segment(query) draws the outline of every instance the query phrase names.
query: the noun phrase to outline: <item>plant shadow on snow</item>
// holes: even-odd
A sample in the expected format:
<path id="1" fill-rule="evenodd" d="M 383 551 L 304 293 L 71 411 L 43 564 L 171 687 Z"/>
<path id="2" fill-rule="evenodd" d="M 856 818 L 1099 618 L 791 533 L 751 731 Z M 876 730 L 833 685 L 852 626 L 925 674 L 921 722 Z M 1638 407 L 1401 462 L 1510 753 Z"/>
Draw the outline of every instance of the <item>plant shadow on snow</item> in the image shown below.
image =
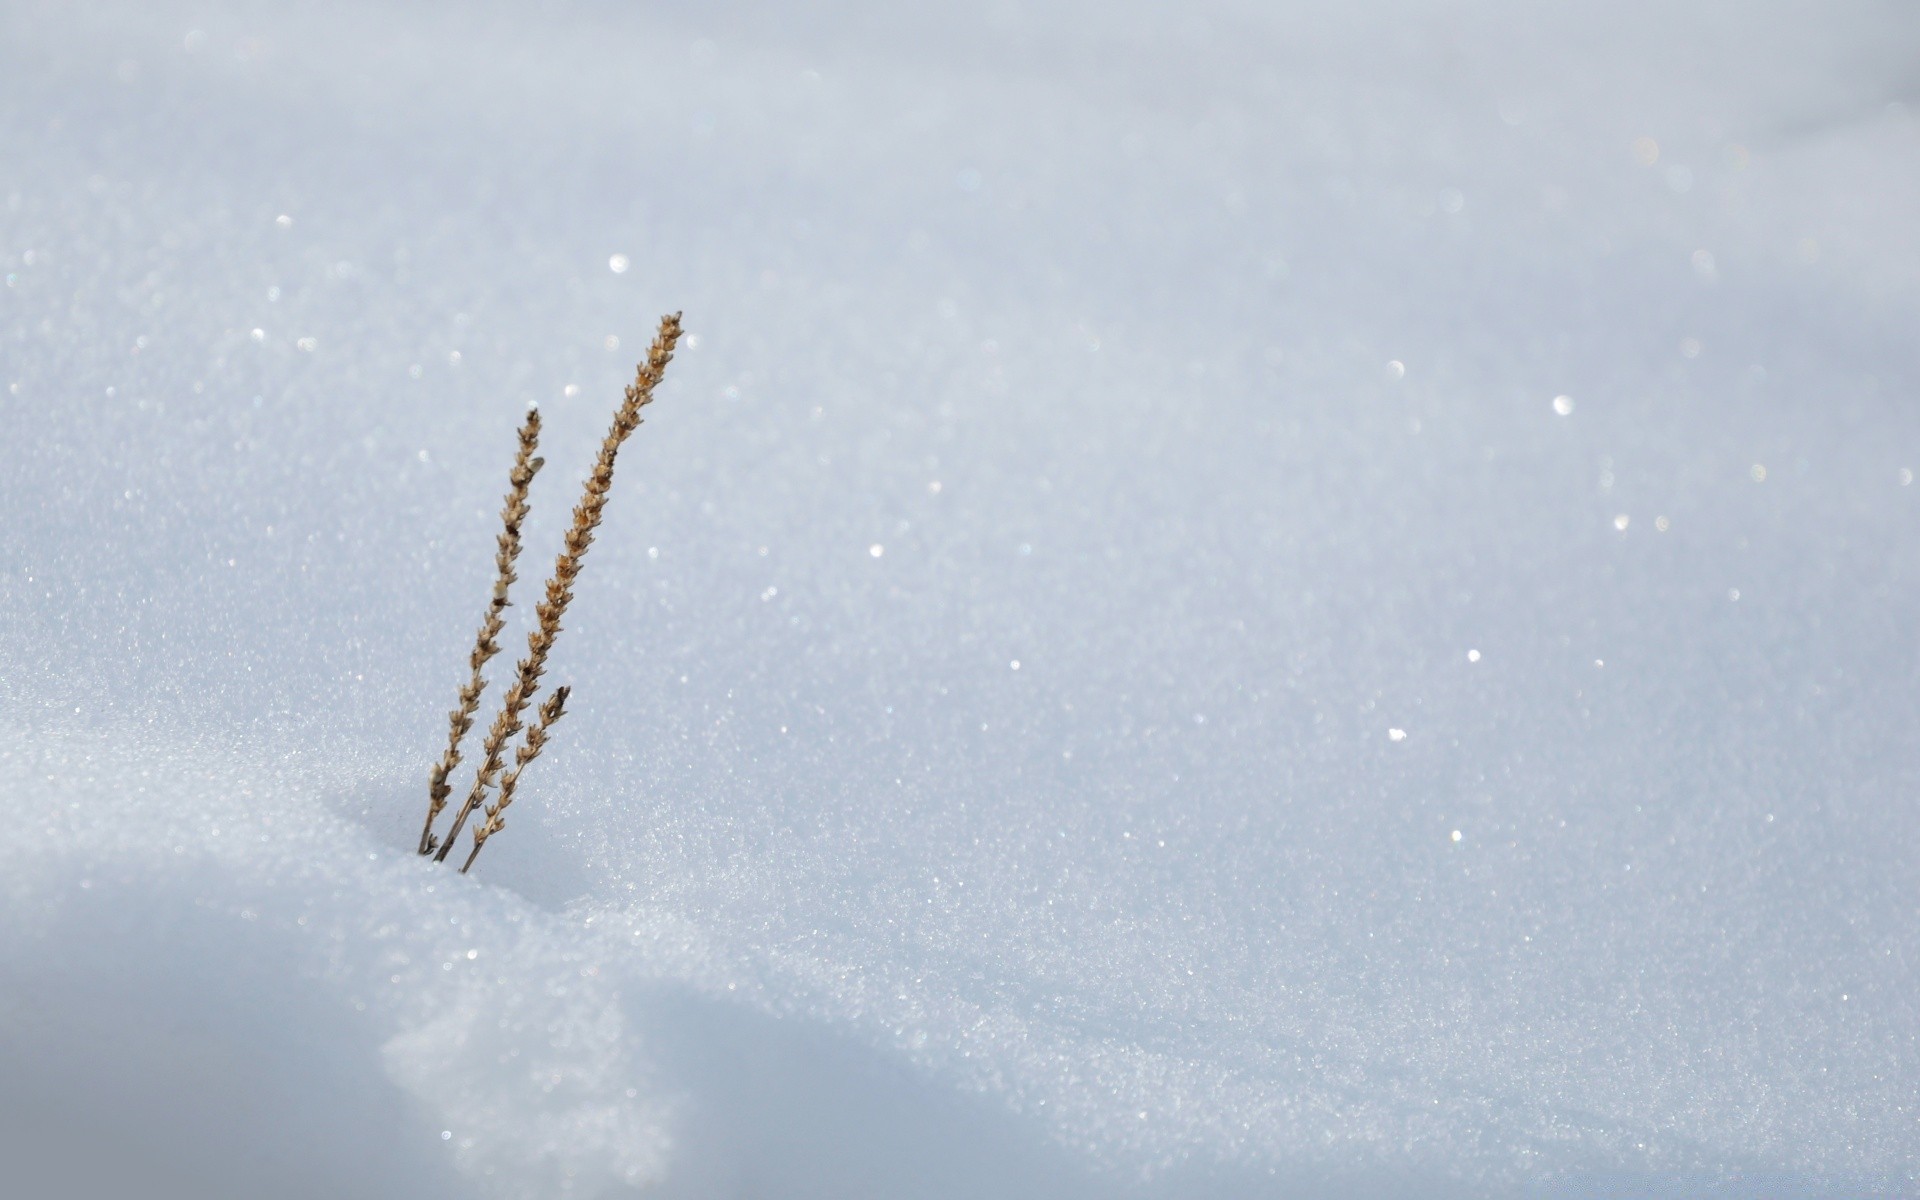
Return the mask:
<path id="1" fill-rule="evenodd" d="M 559 914 L 590 891 L 591 878 L 581 864 L 579 849 L 530 806 L 466 877 L 506 887 L 519 898 L 544 911 Z M 387 771 L 379 776 L 336 789 L 327 797 L 328 808 L 364 828 L 374 844 L 401 848 L 410 853 L 418 840 L 426 805 L 424 779 Z M 449 861 L 434 868 L 457 878 L 458 861 Z M 460 849 L 452 859 L 463 860 L 469 843 L 464 833 Z M 443 815 L 439 833 L 449 824 Z M 421 859 L 423 865 L 434 866 L 429 859 Z"/>

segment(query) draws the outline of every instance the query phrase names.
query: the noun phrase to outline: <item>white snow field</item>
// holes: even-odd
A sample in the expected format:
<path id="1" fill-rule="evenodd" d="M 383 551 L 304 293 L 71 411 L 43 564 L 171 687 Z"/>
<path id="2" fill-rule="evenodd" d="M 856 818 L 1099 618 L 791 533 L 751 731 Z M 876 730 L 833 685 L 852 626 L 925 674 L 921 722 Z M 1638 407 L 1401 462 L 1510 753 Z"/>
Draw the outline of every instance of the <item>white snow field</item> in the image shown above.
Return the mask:
<path id="1" fill-rule="evenodd" d="M 1282 3 L 253 3 L 20 1 L 0 9 L 0 1194 L 13 1198 L 1066 1198 L 1920 1196 L 1920 11 L 1905 2 Z M 414 856 L 426 783 L 484 603 L 514 427 L 536 401 L 547 426 L 505 667 L 600 436 L 660 313 L 680 309 L 692 335 L 631 443 L 549 674 L 574 702 L 470 876 Z"/>

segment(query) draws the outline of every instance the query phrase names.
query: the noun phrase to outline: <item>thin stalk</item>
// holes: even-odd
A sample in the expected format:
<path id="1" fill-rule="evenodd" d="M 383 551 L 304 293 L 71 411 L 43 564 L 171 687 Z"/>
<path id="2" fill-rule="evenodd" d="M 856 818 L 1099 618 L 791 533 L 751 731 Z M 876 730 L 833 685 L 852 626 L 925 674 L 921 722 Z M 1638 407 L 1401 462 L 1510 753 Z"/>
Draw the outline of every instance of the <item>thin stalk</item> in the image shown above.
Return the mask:
<path id="1" fill-rule="evenodd" d="M 551 577 L 546 581 L 545 596 L 536 609 L 538 623 L 528 636 L 528 653 L 517 664 L 516 676 L 503 697 L 502 706 L 484 741 L 485 759 L 435 858 L 444 861 L 466 820 L 480 806 L 501 769 L 506 746 L 523 727 L 522 715 L 538 689 L 547 659 L 574 594 L 574 586 L 604 510 L 620 446 L 642 422 L 641 409 L 652 401 L 681 333 L 679 312 L 663 317 L 646 359 L 638 365 L 634 382 L 628 385 L 578 502 Z"/>
<path id="2" fill-rule="evenodd" d="M 519 778 L 528 764 L 538 757 L 545 744 L 551 728 L 562 716 L 570 688 L 561 685 L 553 691 L 541 707 L 538 720 L 528 728 L 525 741 L 516 752 L 516 765 L 502 776 L 497 798 L 474 829 L 472 850 L 460 869 L 462 874 L 468 871 L 488 838 L 504 827 L 504 811 L 511 805 Z"/>
<path id="3" fill-rule="evenodd" d="M 538 408 L 530 408 L 518 434 L 518 448 L 509 479 L 510 484 L 501 513 L 503 531 L 497 536 L 496 573 L 493 592 L 469 658 L 470 676 L 459 690 L 457 706 L 449 712 L 449 739 L 443 754 L 430 770 L 429 805 L 417 852 L 425 856 L 436 848 L 433 826 L 451 794 L 449 778 L 461 761 L 460 745 L 472 726 L 480 696 L 486 685 L 483 668 L 499 651 L 498 637 L 503 627 L 510 586 L 517 580 L 516 564 L 521 548 L 521 526 L 529 510 L 527 489 L 544 461 L 535 456 L 541 424 Z"/>

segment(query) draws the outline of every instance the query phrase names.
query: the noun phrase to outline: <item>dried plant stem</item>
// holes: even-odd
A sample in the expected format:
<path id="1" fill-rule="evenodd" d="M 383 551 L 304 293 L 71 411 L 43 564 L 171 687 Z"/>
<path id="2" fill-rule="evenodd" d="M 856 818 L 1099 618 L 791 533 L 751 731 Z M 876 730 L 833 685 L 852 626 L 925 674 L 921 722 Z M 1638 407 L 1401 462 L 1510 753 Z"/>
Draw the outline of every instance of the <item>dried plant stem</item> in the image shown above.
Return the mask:
<path id="1" fill-rule="evenodd" d="M 480 806 L 501 769 L 506 745 L 523 728 L 522 715 L 537 691 L 547 658 L 573 596 L 573 588 L 604 511 L 620 446 L 642 422 L 641 409 L 651 401 L 680 337 L 680 313 L 664 316 L 645 360 L 638 365 L 634 382 L 627 387 L 572 516 L 572 521 L 537 612 L 537 624 L 528 636 L 528 654 L 522 658 L 484 743 L 486 756 L 468 793 L 435 857 L 443 862 L 467 819 Z"/>
<path id="2" fill-rule="evenodd" d="M 503 627 L 509 589 L 517 578 L 515 566 L 521 547 L 521 527 L 528 511 L 528 488 L 544 461 L 535 456 L 541 424 L 538 409 L 530 409 L 518 433 L 518 450 L 509 478 L 510 485 L 501 513 L 503 528 L 497 539 L 496 576 L 492 595 L 469 660 L 470 676 L 458 693 L 458 705 L 449 712 L 449 738 L 446 750 L 430 770 L 429 805 L 417 852 L 426 856 L 436 848 L 433 826 L 451 794 L 449 778 L 461 761 L 460 744 L 471 728 L 481 693 L 485 689 L 484 667 L 499 651 L 498 637 Z"/>
<path id="3" fill-rule="evenodd" d="M 511 805 L 518 781 L 526 766 L 537 757 L 543 748 L 551 728 L 562 717 L 570 688 L 561 685 L 553 691 L 541 707 L 538 720 L 528 728 L 525 740 L 516 753 L 516 765 L 502 776 L 496 801 L 486 810 L 484 819 L 474 829 L 472 850 L 460 869 L 462 874 L 468 871 L 488 838 L 504 827 L 503 812 Z"/>

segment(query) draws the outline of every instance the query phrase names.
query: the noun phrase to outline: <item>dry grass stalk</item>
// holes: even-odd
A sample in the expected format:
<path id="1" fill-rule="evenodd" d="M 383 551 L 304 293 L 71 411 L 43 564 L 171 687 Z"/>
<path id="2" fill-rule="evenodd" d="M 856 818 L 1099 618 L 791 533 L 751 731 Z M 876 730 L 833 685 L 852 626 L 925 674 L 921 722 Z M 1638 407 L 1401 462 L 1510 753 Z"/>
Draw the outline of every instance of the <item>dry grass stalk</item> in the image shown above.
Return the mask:
<path id="1" fill-rule="evenodd" d="M 502 707 L 484 741 L 485 756 L 473 785 L 436 854 L 436 861 L 444 861 L 464 823 L 481 804 L 503 765 L 504 748 L 523 727 L 523 713 L 538 689 L 547 659 L 573 595 L 573 588 L 604 511 L 620 446 L 642 422 L 641 409 L 653 400 L 653 393 L 672 358 L 681 330 L 679 312 L 663 317 L 646 359 L 638 365 L 634 382 L 629 384 L 578 501 L 543 599 L 537 607 L 537 624 L 528 636 L 528 652 L 517 664 L 516 676 L 503 697 Z"/>
<path id="2" fill-rule="evenodd" d="M 501 513 L 503 528 L 497 539 L 496 574 L 492 597 L 469 658 L 470 676 L 458 693 L 458 705 L 449 712 L 449 741 L 440 759 L 431 767 L 429 806 L 417 852 L 426 856 L 438 846 L 432 828 L 452 793 L 448 779 L 461 762 L 460 745 L 472 726 L 480 695 L 485 688 L 484 667 L 499 651 L 498 637 L 504 625 L 509 588 L 517 579 L 515 565 L 521 549 L 521 527 L 528 511 L 528 488 L 544 461 L 535 456 L 541 424 L 538 408 L 530 408 L 518 434 L 518 450 L 509 478 L 510 485 Z"/>
<path id="3" fill-rule="evenodd" d="M 470 869 L 487 839 L 504 827 L 503 811 L 511 805 L 518 781 L 526 766 L 537 757 L 543 748 L 552 726 L 563 714 L 570 687 L 560 686 L 554 690 L 541 707 L 538 720 L 528 729 L 526 739 L 517 751 L 515 767 L 502 776 L 497 799 L 485 812 L 484 820 L 475 826 L 472 849 L 460 870 L 464 874 Z"/>

